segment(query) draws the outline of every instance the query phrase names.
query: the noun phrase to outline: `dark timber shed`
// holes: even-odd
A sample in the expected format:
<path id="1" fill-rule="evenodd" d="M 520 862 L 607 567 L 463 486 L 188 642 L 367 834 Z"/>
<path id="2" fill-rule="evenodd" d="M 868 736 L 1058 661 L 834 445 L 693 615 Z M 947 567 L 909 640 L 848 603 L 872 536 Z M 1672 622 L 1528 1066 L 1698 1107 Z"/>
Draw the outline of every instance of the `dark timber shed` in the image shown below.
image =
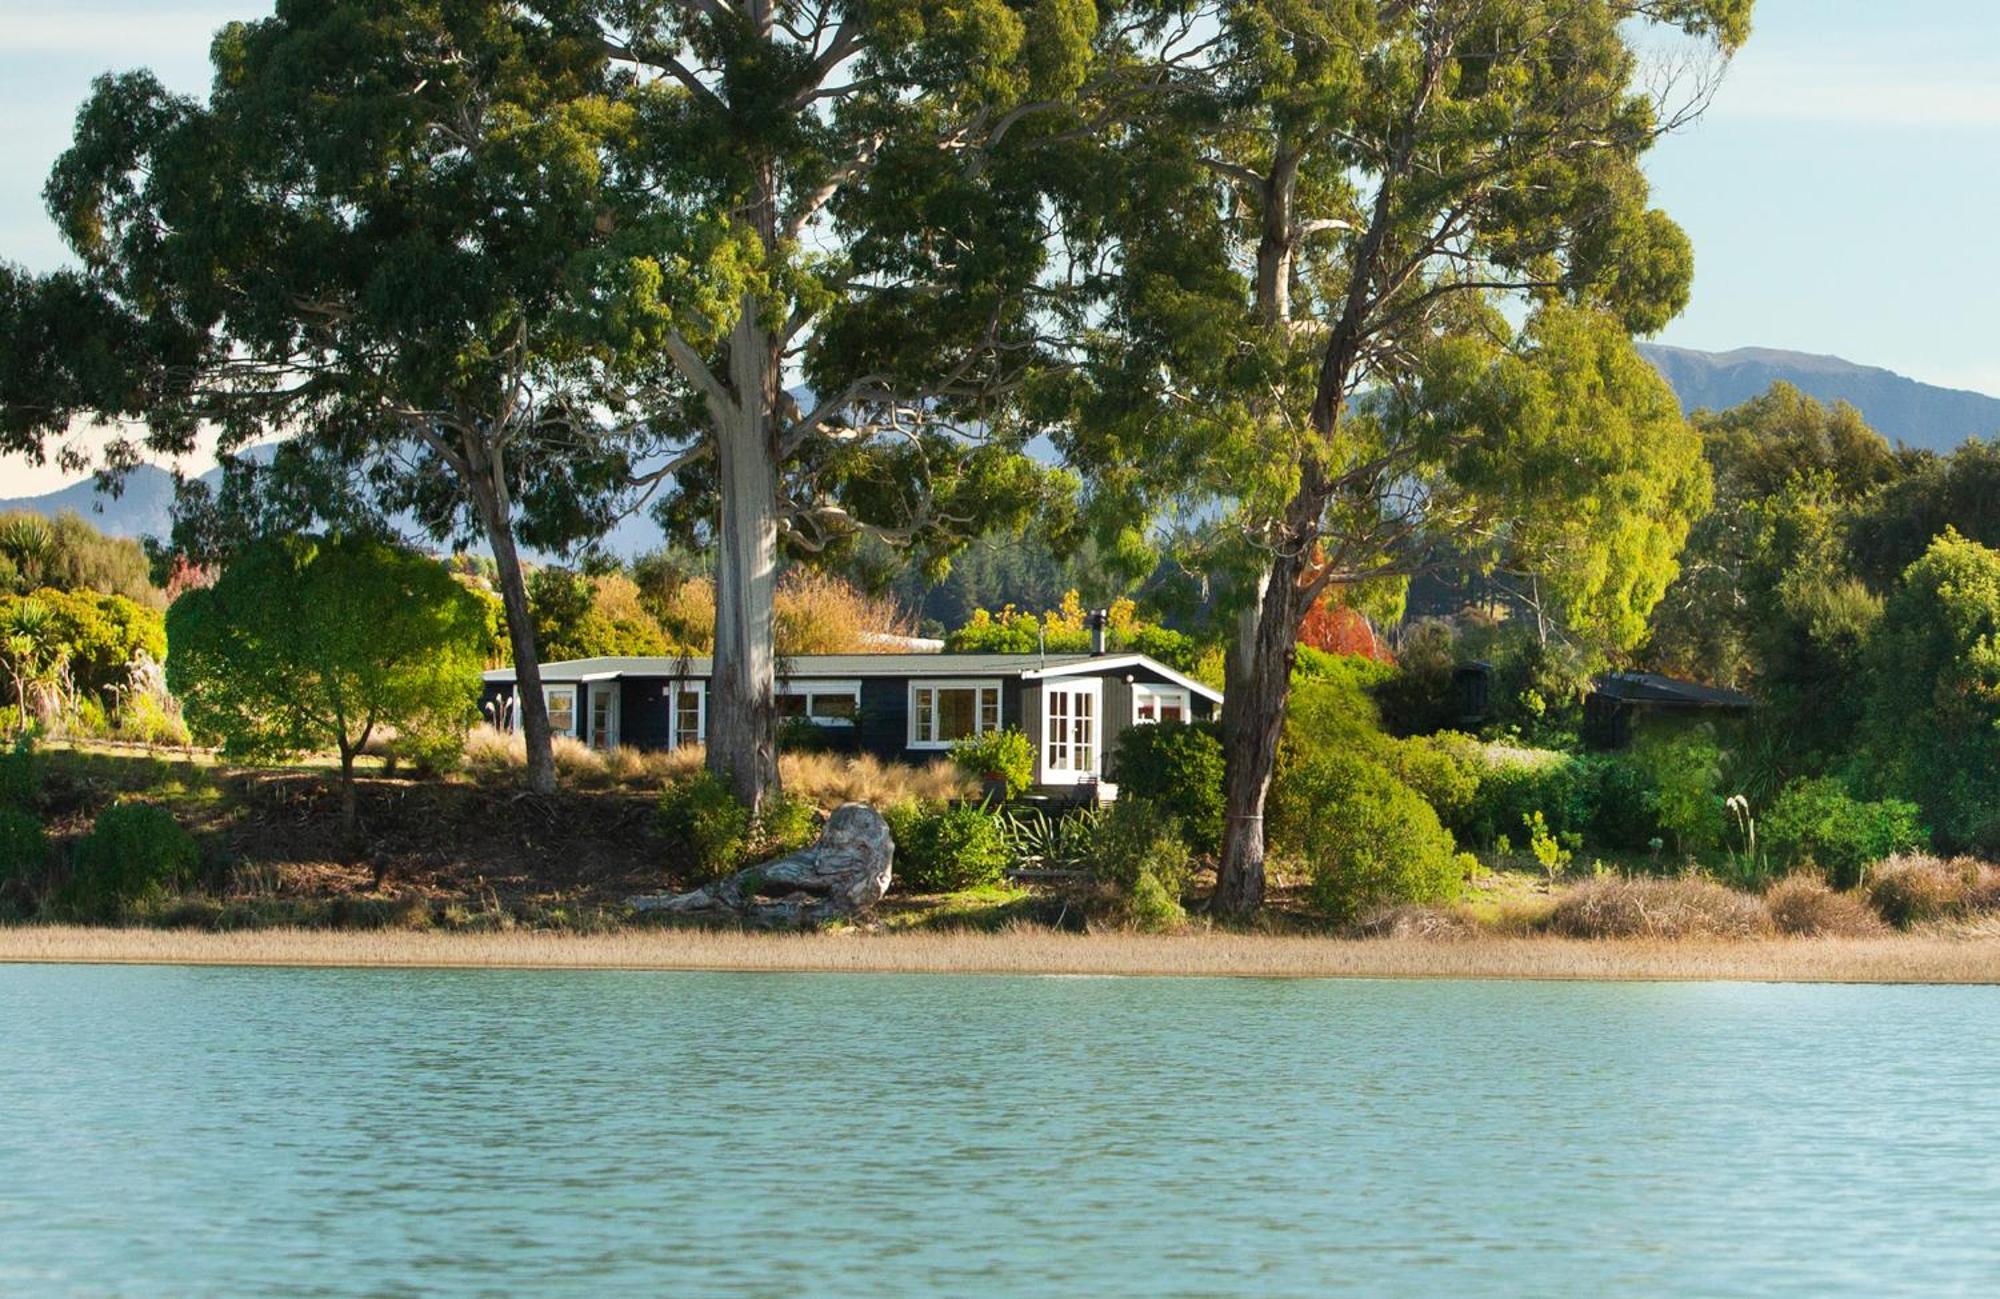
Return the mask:
<path id="1" fill-rule="evenodd" d="M 1007 727 L 1023 730 L 1035 748 L 1037 786 L 1049 793 L 1108 780 L 1104 757 L 1123 729 L 1158 722 L 1213 720 L 1222 694 L 1144 655 L 1125 653 L 1025 655 L 1000 654 L 887 653 L 798 656 L 781 660 L 777 690 L 780 716 L 793 726 L 811 726 L 826 747 L 918 763 L 943 755 L 960 738 Z M 707 658 L 620 657 L 575 660 L 542 665 L 543 688 L 554 730 L 599 748 L 665 749 L 706 740 L 709 663 Z M 483 708 L 493 724 L 510 729 L 515 717 L 515 675 L 507 669 L 485 673 Z"/>
<path id="2" fill-rule="evenodd" d="M 1631 742 L 1635 720 L 1644 716 L 1702 717 L 1735 717 L 1747 714 L 1756 704 L 1754 698 L 1742 692 L 1651 673 L 1621 672 L 1599 676 L 1584 700 L 1584 736 L 1595 748 L 1620 749 Z"/>

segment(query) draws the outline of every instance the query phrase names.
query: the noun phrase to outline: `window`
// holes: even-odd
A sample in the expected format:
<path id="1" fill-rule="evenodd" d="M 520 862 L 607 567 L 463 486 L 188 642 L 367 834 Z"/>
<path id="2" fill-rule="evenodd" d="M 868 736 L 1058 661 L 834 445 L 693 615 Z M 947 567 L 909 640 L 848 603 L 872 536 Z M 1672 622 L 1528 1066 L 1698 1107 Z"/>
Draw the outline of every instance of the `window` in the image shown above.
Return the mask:
<path id="1" fill-rule="evenodd" d="M 576 732 L 576 697 L 575 686 L 544 686 L 545 703 L 551 730 L 554 734 L 574 736 Z"/>
<path id="2" fill-rule="evenodd" d="M 1043 687 L 1044 711 L 1043 784 L 1074 784 L 1096 779 L 1098 766 L 1098 720 L 1101 685 L 1096 681 L 1061 683 L 1051 681 Z"/>
<path id="3" fill-rule="evenodd" d="M 1132 685 L 1134 724 L 1187 722 L 1192 719 L 1190 692 L 1183 688 L 1140 683 Z"/>
<path id="4" fill-rule="evenodd" d="M 911 684 L 909 747 L 923 749 L 944 749 L 957 740 L 999 729 L 1001 725 L 1001 690 L 998 681 L 918 681 Z"/>
<path id="5" fill-rule="evenodd" d="M 807 720 L 822 726 L 853 726 L 857 717 L 860 688 L 860 681 L 780 682 L 778 686 L 777 708 L 781 719 Z"/>
<path id="6" fill-rule="evenodd" d="M 705 683 L 686 683 L 667 687 L 672 704 L 672 727 L 669 747 L 676 748 L 688 744 L 699 744 L 705 742 Z"/>

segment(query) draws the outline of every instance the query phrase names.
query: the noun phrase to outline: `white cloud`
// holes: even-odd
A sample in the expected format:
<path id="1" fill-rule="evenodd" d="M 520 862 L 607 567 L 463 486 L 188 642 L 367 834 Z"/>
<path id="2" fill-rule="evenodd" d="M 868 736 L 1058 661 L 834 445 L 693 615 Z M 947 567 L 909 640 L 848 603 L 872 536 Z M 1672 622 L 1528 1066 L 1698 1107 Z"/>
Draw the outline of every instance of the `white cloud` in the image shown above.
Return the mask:
<path id="1" fill-rule="evenodd" d="M 1752 51 L 1745 54 L 1730 71 L 1710 112 L 1716 117 L 1864 126 L 1976 129 L 2000 127 L 2000 63 L 1927 65 L 1878 63 L 1849 58 L 1808 59 L 1792 56 L 1759 59 Z"/>

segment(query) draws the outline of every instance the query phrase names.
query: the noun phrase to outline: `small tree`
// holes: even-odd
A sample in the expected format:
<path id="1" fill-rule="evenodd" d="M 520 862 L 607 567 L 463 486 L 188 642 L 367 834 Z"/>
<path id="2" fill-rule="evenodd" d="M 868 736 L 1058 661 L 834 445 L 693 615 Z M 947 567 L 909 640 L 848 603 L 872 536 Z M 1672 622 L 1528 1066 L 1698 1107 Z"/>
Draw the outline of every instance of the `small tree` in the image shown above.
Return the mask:
<path id="1" fill-rule="evenodd" d="M 1869 685 L 1861 731 L 1863 757 L 1854 772 L 1869 793 L 1914 798 L 1941 845 L 1952 850 L 2000 848 L 2000 552 L 1965 538 L 1948 526 L 1919 560 L 1909 566 L 1867 643 Z"/>
<path id="2" fill-rule="evenodd" d="M 348 538 L 324 541 L 290 538 L 260 543 L 246 551 L 213 586 L 182 595 L 168 612 L 168 680 L 197 736 L 219 740 L 226 756 L 272 761 L 333 747 L 341 759 L 341 827 L 351 844 L 357 826 L 353 759 L 383 728 L 393 728 L 420 750 L 446 751 L 474 716 L 486 635 L 485 610 L 442 566 L 419 555 L 373 540 Z"/>

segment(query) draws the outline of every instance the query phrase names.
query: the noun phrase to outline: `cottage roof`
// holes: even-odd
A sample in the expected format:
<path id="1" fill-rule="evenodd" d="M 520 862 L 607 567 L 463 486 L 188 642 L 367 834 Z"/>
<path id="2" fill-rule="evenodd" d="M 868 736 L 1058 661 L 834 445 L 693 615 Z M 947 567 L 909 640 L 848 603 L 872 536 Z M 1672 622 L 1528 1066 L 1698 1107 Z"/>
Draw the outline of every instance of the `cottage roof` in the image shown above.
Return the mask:
<path id="1" fill-rule="evenodd" d="M 864 677 L 929 678 L 1015 677 L 1033 679 L 1141 667 L 1218 702 L 1222 694 L 1145 655 L 1122 653 L 1095 655 L 1087 653 L 1047 654 L 864 653 L 860 654 L 802 655 L 779 659 L 780 680 L 849 679 Z M 703 680 L 712 674 L 712 661 L 709 657 L 627 656 L 568 660 L 542 664 L 540 672 L 545 683 L 561 684 L 626 677 L 678 677 Z M 511 684 L 516 676 L 509 667 L 483 673 L 488 683 Z"/>
<path id="2" fill-rule="evenodd" d="M 1707 685 L 1654 673 L 1618 672 L 1602 675 L 1594 682 L 1594 692 L 1609 699 L 1626 702 L 1668 707 L 1732 709 L 1749 709 L 1756 701 L 1745 693 L 1724 687 Z"/>

